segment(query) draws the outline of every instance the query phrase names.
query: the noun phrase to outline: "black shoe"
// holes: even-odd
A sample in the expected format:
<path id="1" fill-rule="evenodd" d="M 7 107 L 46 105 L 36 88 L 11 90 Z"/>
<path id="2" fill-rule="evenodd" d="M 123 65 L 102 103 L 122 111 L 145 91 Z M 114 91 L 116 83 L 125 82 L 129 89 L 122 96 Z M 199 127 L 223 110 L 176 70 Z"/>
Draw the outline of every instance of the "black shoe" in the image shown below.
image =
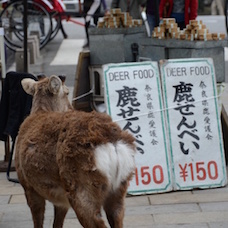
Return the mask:
<path id="1" fill-rule="evenodd" d="M 88 42 L 84 44 L 83 47 L 84 48 L 89 48 L 89 43 Z"/>

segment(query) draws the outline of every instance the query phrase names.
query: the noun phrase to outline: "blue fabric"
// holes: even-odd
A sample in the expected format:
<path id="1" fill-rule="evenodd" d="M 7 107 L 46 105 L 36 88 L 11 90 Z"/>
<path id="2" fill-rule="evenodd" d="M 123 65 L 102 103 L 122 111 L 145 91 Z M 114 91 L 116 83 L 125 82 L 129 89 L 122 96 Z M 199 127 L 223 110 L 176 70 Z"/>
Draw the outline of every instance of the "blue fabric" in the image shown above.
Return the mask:
<path id="1" fill-rule="evenodd" d="M 184 13 L 171 13 L 171 18 L 175 18 L 177 23 L 180 22 L 184 22 L 185 21 L 185 17 Z"/>
<path id="2" fill-rule="evenodd" d="M 147 14 L 147 20 L 149 25 L 150 31 L 150 35 L 152 35 L 152 31 L 154 30 L 155 24 L 155 16 L 153 15 Z"/>

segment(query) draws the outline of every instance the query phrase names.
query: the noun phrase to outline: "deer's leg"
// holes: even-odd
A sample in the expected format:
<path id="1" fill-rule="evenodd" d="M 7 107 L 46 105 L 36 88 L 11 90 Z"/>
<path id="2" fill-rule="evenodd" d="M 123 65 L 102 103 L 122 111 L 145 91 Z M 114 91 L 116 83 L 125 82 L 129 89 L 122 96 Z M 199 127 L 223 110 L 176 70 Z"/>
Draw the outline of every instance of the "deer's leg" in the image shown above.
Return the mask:
<path id="1" fill-rule="evenodd" d="M 59 206 L 54 206 L 54 219 L 53 228 L 62 228 L 63 226 L 64 220 L 68 210 L 68 208 L 58 207 Z"/>
<path id="2" fill-rule="evenodd" d="M 80 187 L 74 192 L 69 193 L 69 201 L 76 214 L 79 221 L 83 227 L 92 228 L 106 228 L 105 224 L 102 218 L 101 217 L 101 211 L 102 201 L 103 200 L 99 199 L 100 191 L 96 193 L 96 188 L 95 186 L 92 193 L 90 187 L 88 190 L 87 186 L 82 186 L 84 187 Z"/>
<path id="3" fill-rule="evenodd" d="M 38 194 L 37 192 L 32 189 L 25 189 L 25 193 L 28 205 L 29 205 L 32 215 L 34 226 L 34 228 L 43 228 L 44 215 L 45 209 L 45 199 Z"/>
<path id="4" fill-rule="evenodd" d="M 104 210 L 105 210 L 108 221 L 111 227 L 112 228 L 121 228 L 123 227 L 124 209 L 124 202 L 127 190 L 128 185 L 127 181 L 120 184 L 122 185 L 116 190 L 108 195 L 105 201 L 104 206 Z"/>

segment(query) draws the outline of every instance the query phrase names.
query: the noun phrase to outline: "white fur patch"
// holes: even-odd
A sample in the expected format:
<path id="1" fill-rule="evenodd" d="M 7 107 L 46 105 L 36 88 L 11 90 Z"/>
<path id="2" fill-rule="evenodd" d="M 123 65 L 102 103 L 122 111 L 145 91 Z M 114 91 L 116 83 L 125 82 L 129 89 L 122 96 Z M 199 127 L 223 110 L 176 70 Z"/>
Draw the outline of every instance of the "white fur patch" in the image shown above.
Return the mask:
<path id="1" fill-rule="evenodd" d="M 113 189 L 114 190 L 119 187 L 120 183 L 127 178 L 132 171 L 134 171 L 135 165 L 134 161 L 134 157 L 135 151 L 130 147 L 122 141 L 119 141 L 115 144 L 109 143 L 98 146 L 95 150 L 95 154 L 96 168 L 102 172 L 107 178 L 109 182 Z"/>

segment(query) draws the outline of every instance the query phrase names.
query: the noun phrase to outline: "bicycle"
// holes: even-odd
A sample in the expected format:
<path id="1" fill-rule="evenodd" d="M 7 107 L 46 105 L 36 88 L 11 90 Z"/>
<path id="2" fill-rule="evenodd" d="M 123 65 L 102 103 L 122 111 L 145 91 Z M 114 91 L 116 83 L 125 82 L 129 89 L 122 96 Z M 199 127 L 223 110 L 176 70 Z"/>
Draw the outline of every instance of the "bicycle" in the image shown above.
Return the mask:
<path id="1" fill-rule="evenodd" d="M 23 48 L 24 28 L 23 19 L 24 13 L 24 9 L 23 0 L 16 0 L 4 3 L 3 4 L 3 10 L 0 15 L 2 26 L 4 29 L 4 35 L 6 46 L 10 49 L 14 51 L 18 48 Z M 51 16 L 47 10 L 42 6 L 34 1 L 27 1 L 27 14 L 28 22 L 27 27 L 28 35 L 34 31 L 38 32 L 40 39 L 40 46 L 41 48 L 46 45 L 51 35 L 52 29 L 52 21 Z"/>
<path id="2" fill-rule="evenodd" d="M 64 38 L 67 38 L 67 34 L 66 34 L 62 24 L 62 20 L 70 20 L 70 16 L 65 13 L 65 6 L 61 0 L 54 0 L 50 1 L 46 0 L 27 0 L 27 18 L 28 16 L 27 30 L 29 35 L 33 33 L 38 33 L 40 40 L 40 50 L 51 40 L 56 36 L 59 30 L 61 30 Z M 4 37 L 6 46 L 10 49 L 14 51 L 18 48 L 23 48 L 24 28 L 23 20 L 24 10 L 24 5 L 23 0 L 11 0 L 3 3 L 3 9 L 0 15 L 1 22 L 5 32 Z"/>

